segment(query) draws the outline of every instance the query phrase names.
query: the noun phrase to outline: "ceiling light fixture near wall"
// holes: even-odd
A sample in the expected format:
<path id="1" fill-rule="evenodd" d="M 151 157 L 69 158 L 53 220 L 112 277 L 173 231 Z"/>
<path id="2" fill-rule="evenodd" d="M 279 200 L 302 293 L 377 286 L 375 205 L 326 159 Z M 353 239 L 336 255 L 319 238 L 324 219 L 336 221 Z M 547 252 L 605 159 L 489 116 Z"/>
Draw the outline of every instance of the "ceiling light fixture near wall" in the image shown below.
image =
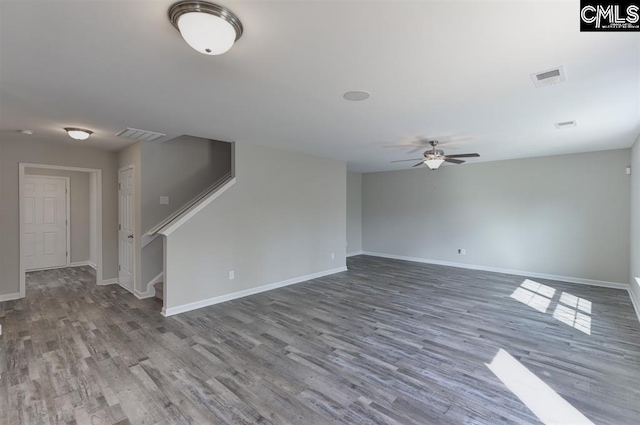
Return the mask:
<path id="1" fill-rule="evenodd" d="M 369 98 L 372 95 L 369 92 L 360 90 L 355 90 L 357 91 L 349 91 L 345 93 L 344 93 L 343 97 L 345 100 L 352 101 L 363 101 Z"/>
<path id="2" fill-rule="evenodd" d="M 79 128 L 64 128 L 64 129 L 68 134 L 71 138 L 78 140 L 84 140 L 88 139 L 91 134 L 93 134 L 93 131 L 85 129 Z"/>
<path id="3" fill-rule="evenodd" d="M 191 1 L 187 0 L 173 4 L 168 11 L 168 16 L 171 23 L 181 34 L 185 41 L 194 49 L 201 53 L 209 55 L 218 55 L 227 52 L 241 36 L 243 32 L 243 27 L 238 17 L 225 7 L 203 1 Z"/>

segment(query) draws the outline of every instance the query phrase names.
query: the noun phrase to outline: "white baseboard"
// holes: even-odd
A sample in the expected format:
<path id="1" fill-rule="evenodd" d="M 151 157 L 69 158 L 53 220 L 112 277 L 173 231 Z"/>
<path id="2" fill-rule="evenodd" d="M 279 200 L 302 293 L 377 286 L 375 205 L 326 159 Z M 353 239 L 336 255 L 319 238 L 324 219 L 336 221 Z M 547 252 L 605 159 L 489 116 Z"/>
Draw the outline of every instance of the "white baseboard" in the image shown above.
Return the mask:
<path id="1" fill-rule="evenodd" d="M 139 299 L 144 299 L 151 298 L 155 296 L 155 290 L 152 291 L 154 292 L 148 292 L 150 291 L 144 292 L 137 290 L 139 289 L 134 289 L 134 295 Z"/>
<path id="2" fill-rule="evenodd" d="M 74 267 L 89 266 L 97 270 L 97 266 L 93 262 L 89 261 L 83 261 L 81 262 L 71 262 L 67 264 L 60 266 L 58 266 L 39 268 L 28 269 L 24 271 L 26 272 L 30 272 L 41 271 L 61 269 L 70 267 Z"/>
<path id="3" fill-rule="evenodd" d="M 166 317 L 181 313 L 240 298 L 283 287 L 299 283 L 318 278 L 337 273 L 347 271 L 347 267 L 341 267 L 307 275 L 257 287 L 233 293 L 223 295 L 191 303 L 181 305 L 169 308 L 164 307 L 161 314 Z"/>
<path id="4" fill-rule="evenodd" d="M 126 291 L 132 293 L 130 294 L 135 294 L 135 290 L 130 289 L 123 285 L 118 281 L 119 282 L 117 282 L 119 286 L 126 290 Z"/>
<path id="5" fill-rule="evenodd" d="M 18 299 L 22 298 L 21 294 L 18 292 L 19 293 L 14 293 L 4 294 L 0 295 L 0 302 L 9 301 Z"/>
<path id="6" fill-rule="evenodd" d="M 99 285 L 101 286 L 114 284 L 118 284 L 118 278 L 113 278 L 111 279 L 103 279 L 102 282 L 97 285 Z"/>
<path id="7" fill-rule="evenodd" d="M 137 298 L 142 299 L 148 298 L 155 297 L 155 284 L 163 281 L 163 276 L 165 275 L 161 272 L 148 282 L 146 286 L 147 290 L 144 292 L 135 289 L 134 293 Z"/>
<path id="8" fill-rule="evenodd" d="M 363 251 L 358 251 L 356 252 L 348 253 L 347 252 L 346 257 L 350 257 L 360 255 L 364 254 L 363 253 Z"/>
<path id="9" fill-rule="evenodd" d="M 628 290 L 629 294 L 631 300 L 638 319 L 640 322 L 640 300 L 636 298 L 634 291 L 633 291 L 630 286 L 627 290 Z"/>
<path id="10" fill-rule="evenodd" d="M 532 272 L 475 265 L 444 261 L 402 256 L 391 254 L 363 251 L 363 255 L 373 256 L 394 259 L 423 263 L 453 267 L 476 270 L 486 271 L 527 277 L 531 277 L 556 281 L 581 284 L 618 289 L 629 290 L 629 285 L 625 283 L 612 282 L 556 275 Z"/>
<path id="11" fill-rule="evenodd" d="M 73 262 L 69 263 L 68 267 L 75 267 L 88 266 L 94 268 L 92 269 L 97 269 L 97 265 L 91 261 L 82 261 L 80 262 Z"/>

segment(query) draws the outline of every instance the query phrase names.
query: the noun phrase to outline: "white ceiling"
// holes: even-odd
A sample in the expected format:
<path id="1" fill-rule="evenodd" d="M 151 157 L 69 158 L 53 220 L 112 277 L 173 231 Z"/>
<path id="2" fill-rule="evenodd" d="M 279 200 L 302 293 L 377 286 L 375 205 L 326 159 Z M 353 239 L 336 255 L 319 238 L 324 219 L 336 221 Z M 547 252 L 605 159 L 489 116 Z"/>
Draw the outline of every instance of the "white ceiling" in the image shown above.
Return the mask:
<path id="1" fill-rule="evenodd" d="M 463 141 L 442 145 L 447 153 L 479 152 L 483 161 L 630 147 L 640 130 L 640 35 L 636 33 L 579 33 L 578 2 L 508 2 L 298 1 L 221 1 L 241 18 L 246 32 L 234 47 L 222 56 L 203 56 L 187 46 L 165 16 L 172 1 L 0 1 L 0 134 L 2 138 L 28 138 L 57 143 L 73 143 L 117 150 L 131 142 L 114 134 L 126 126 L 174 135 L 183 134 L 259 144 L 348 161 L 350 171 L 368 172 L 411 167 L 412 163 L 390 164 L 391 160 L 418 157 L 407 149 L 389 147 L 424 137 Z M 536 90 L 529 74 L 562 65 L 566 68 L 568 82 Z M 72 142 L 60 128 L 66 126 L 86 127 L 96 132 L 87 142 Z M 346 102 L 341 95 L 348 90 L 369 90 L 373 96 L 365 102 Z M 577 128 L 556 130 L 553 123 L 577 119 Z M 34 136 L 23 136 L 14 130 L 33 129 Z"/>

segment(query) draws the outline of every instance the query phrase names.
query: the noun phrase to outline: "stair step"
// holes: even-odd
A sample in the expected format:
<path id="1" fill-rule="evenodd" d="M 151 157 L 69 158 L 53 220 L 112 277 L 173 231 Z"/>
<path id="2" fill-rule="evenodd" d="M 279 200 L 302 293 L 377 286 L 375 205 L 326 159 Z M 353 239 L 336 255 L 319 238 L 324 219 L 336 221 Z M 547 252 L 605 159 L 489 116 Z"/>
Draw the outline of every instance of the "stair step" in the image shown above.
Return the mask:
<path id="1" fill-rule="evenodd" d="M 163 282 L 159 282 L 154 285 L 155 291 L 155 297 L 160 299 L 163 300 Z"/>

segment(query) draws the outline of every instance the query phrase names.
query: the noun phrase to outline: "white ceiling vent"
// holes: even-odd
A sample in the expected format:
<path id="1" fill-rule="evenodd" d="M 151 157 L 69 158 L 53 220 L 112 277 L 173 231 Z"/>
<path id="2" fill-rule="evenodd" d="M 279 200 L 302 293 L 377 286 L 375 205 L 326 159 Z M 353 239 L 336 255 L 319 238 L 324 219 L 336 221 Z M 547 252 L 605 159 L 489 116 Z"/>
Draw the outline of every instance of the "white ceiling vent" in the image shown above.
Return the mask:
<path id="1" fill-rule="evenodd" d="M 570 121 L 560 122 L 554 124 L 557 129 L 562 129 L 566 128 L 575 127 L 577 126 L 577 124 L 575 120 Z"/>
<path id="2" fill-rule="evenodd" d="M 154 141 L 167 135 L 165 134 L 137 129 L 131 128 L 125 128 L 116 134 L 116 136 L 137 140 L 146 141 Z"/>
<path id="3" fill-rule="evenodd" d="M 538 88 L 552 85 L 567 81 L 566 80 L 566 74 L 563 66 L 551 69 L 542 72 L 531 74 L 531 77 L 535 86 Z"/>

